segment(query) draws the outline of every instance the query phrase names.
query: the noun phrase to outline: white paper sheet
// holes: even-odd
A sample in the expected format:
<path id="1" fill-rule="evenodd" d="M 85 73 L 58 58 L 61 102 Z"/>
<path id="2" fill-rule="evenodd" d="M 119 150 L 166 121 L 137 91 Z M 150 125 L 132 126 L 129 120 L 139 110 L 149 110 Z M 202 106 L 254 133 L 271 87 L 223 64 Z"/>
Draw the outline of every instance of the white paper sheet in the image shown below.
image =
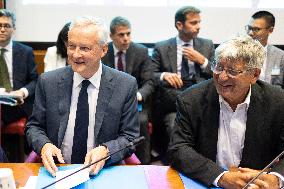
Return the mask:
<path id="1" fill-rule="evenodd" d="M 18 189 L 35 189 L 36 188 L 36 184 L 38 176 L 30 176 L 25 186 L 26 187 L 21 187 Z"/>
<path id="2" fill-rule="evenodd" d="M 90 179 L 89 174 L 89 169 L 87 168 L 83 170 L 78 172 L 78 173 L 73 174 L 73 175 L 66 178 L 62 180 L 55 184 L 55 188 L 58 189 L 68 189 L 76 186 Z M 60 171 L 56 172 L 56 180 L 58 180 L 74 172 L 83 167 L 81 167 L 77 168 L 68 170 Z"/>

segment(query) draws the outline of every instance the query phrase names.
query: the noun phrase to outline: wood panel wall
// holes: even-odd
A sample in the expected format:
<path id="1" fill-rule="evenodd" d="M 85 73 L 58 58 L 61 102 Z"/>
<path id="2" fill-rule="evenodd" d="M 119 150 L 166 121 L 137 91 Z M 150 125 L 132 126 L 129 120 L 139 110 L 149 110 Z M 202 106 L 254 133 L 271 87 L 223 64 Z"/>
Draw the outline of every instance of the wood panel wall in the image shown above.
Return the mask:
<path id="1" fill-rule="evenodd" d="M 44 71 L 44 59 L 46 52 L 46 50 L 34 50 L 34 56 L 35 62 L 37 66 L 37 70 L 39 74 L 43 73 Z"/>

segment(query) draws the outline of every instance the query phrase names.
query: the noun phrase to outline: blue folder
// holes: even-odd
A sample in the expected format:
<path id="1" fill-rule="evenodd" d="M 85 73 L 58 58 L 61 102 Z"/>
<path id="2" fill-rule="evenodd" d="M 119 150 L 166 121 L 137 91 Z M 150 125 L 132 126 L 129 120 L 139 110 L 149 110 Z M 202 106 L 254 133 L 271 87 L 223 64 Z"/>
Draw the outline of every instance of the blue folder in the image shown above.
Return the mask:
<path id="1" fill-rule="evenodd" d="M 91 179 L 73 188 L 76 189 L 111 189 L 115 188 L 134 189 L 132 188 L 139 189 L 148 189 L 148 186 L 143 167 L 141 166 L 111 166 L 101 170 L 97 176 L 91 176 Z M 39 171 L 37 182 L 36 189 L 39 189 L 55 181 L 55 178 L 50 175 L 44 167 L 41 167 Z M 78 167 L 82 165 L 70 165 L 68 166 L 63 166 L 57 168 L 60 170 L 66 170 Z M 47 189 L 55 189 L 55 185 L 52 186 Z"/>

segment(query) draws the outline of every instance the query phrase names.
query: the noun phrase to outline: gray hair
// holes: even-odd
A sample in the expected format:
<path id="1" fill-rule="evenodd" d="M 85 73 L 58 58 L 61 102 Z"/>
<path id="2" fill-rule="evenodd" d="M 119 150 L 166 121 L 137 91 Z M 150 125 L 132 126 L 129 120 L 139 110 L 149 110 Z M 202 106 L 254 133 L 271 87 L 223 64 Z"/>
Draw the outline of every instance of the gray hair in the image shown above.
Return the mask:
<path id="1" fill-rule="evenodd" d="M 13 28 L 15 28 L 16 17 L 15 17 L 14 13 L 6 9 L 0 9 L 0 17 L 6 17 L 11 18 L 12 22 Z"/>
<path id="2" fill-rule="evenodd" d="M 99 41 L 102 45 L 107 43 L 108 36 L 108 32 L 105 25 L 101 20 L 101 19 L 96 18 L 89 16 L 81 16 L 71 22 L 69 29 L 69 31 L 74 27 L 80 26 L 84 26 L 93 25 L 97 27 L 97 31 L 99 39 Z"/>
<path id="3" fill-rule="evenodd" d="M 131 28 L 131 24 L 130 23 L 126 18 L 119 16 L 118 16 L 114 18 L 113 19 L 110 24 L 110 32 L 113 34 L 115 34 L 116 30 L 116 27 L 121 26 L 126 26 L 127 28 Z"/>
<path id="4" fill-rule="evenodd" d="M 217 63 L 222 59 L 233 61 L 236 61 L 241 60 L 245 62 L 246 67 L 251 68 L 256 68 L 261 69 L 262 66 L 266 55 L 265 51 L 263 47 L 259 41 L 255 40 L 248 35 L 246 35 L 242 34 L 242 35 L 237 36 L 230 39 L 222 43 L 216 48 L 215 53 L 215 64 Z"/>

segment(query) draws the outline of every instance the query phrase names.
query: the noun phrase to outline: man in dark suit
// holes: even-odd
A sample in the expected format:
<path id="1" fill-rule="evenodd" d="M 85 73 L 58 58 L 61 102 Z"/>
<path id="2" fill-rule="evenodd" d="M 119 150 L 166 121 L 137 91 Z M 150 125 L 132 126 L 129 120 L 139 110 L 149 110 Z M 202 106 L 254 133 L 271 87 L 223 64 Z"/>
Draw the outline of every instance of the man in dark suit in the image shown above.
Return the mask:
<path id="1" fill-rule="evenodd" d="M 137 99 L 139 103 L 139 115 L 140 131 L 140 135 L 145 137 L 146 140 L 138 146 L 135 153 L 143 164 L 150 164 L 150 138 L 149 133 L 147 127 L 148 126 L 149 96 L 153 93 L 154 89 L 154 84 L 151 78 L 151 69 L 149 69 L 151 61 L 148 55 L 148 49 L 144 46 L 140 44 L 135 43 L 131 41 L 131 25 L 129 21 L 125 18 L 119 16 L 114 18 L 111 22 L 110 27 L 110 37 L 113 41 L 108 44 L 108 51 L 106 55 L 102 58 L 102 62 L 110 67 L 114 68 L 127 73 L 131 75 L 136 78 L 138 85 Z"/>
<path id="2" fill-rule="evenodd" d="M 200 24 L 201 20 L 200 15 L 200 10 L 194 7 L 188 6 L 179 9 L 175 15 L 175 26 L 178 31 L 178 36 L 156 44 L 152 55 L 154 78 L 157 85 L 157 92 L 155 100 L 155 109 L 153 118 L 154 120 L 154 132 L 155 136 L 159 141 L 164 140 L 159 148 L 162 148 L 162 152 L 166 151 L 168 140 L 167 136 L 171 133 L 176 113 L 175 103 L 177 95 L 181 93 L 186 88 L 194 84 L 212 77 L 212 74 L 210 70 L 210 65 L 214 57 L 214 46 L 211 40 L 201 38 L 197 37 L 200 29 Z"/>
<path id="3" fill-rule="evenodd" d="M 172 166 L 187 176 L 198 180 L 208 186 L 213 185 L 228 189 L 235 188 L 241 188 L 282 151 L 284 150 L 284 92 L 280 89 L 264 82 L 258 80 L 263 61 L 265 57 L 265 50 L 259 42 L 254 40 L 249 36 L 238 36 L 225 42 L 218 47 L 215 54 L 216 64 L 212 67 L 213 71 L 213 80 L 205 81 L 186 90 L 177 98 L 177 116 L 169 147 L 169 158 Z M 282 159 L 268 173 L 261 176 L 254 183 L 254 188 L 278 188 L 281 180 L 284 174 L 284 163 Z"/>
<path id="4" fill-rule="evenodd" d="M 36 153 L 41 154 L 43 164 L 53 176 L 57 170 L 54 161 L 53 156 L 57 157 L 59 163 L 83 163 L 88 164 L 106 156 L 109 152 L 111 153 L 124 147 L 135 138 L 139 136 L 139 132 L 137 102 L 136 96 L 137 88 L 136 80 L 131 76 L 103 65 L 100 60 L 107 53 L 107 32 L 102 24 L 96 19 L 89 17 L 81 17 L 72 22 L 68 34 L 68 44 L 67 48 L 68 60 L 70 66 L 42 74 L 38 82 L 35 98 L 35 103 L 32 115 L 27 125 L 26 132 L 27 140 L 32 146 Z M 102 161 L 91 167 L 91 173 L 96 174 L 105 165 L 117 163 L 132 153 L 132 149 L 126 149 Z"/>
<path id="5" fill-rule="evenodd" d="M 253 38 L 259 40 L 264 47 L 266 51 L 267 56 L 264 62 L 263 66 L 261 70 L 260 79 L 269 83 L 280 86 L 282 88 L 284 88 L 284 51 L 268 43 L 268 38 L 273 32 L 275 25 L 275 18 L 273 14 L 267 11 L 259 11 L 254 13 L 251 18 L 248 25 L 246 26 L 246 30 L 249 35 Z"/>
<path id="6" fill-rule="evenodd" d="M 33 105 L 35 88 L 38 75 L 36 70 L 36 66 L 34 62 L 34 57 L 32 48 L 29 47 L 14 41 L 12 41 L 12 35 L 15 29 L 15 17 L 13 13 L 5 9 L 1 9 L 0 12 L 0 45 L 1 51 L 0 60 L 0 74 L 1 72 L 0 81 L 0 87 L 6 88 L 6 91 L 11 93 L 11 94 L 19 96 L 19 100 L 21 105 L 12 107 L 6 105 L 2 105 L 2 121 L 6 124 L 10 123 L 19 119 L 22 117 L 27 117 L 31 114 Z"/>

